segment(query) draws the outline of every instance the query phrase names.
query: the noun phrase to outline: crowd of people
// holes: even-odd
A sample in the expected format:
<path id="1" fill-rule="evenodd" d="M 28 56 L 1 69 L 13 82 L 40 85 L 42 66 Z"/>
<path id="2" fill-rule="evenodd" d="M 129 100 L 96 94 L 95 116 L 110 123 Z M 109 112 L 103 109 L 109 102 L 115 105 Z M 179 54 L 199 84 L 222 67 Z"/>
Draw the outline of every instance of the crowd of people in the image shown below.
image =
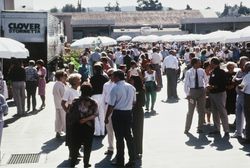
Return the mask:
<path id="1" fill-rule="evenodd" d="M 151 45 L 145 44 L 133 45 L 123 43 L 119 46 L 103 49 L 97 48 L 92 52 L 87 48 L 79 57 L 79 61 L 81 65 L 78 70 L 72 64 L 67 71 L 61 70 L 56 72 L 56 77 L 57 81 L 53 89 L 56 108 L 56 136 L 59 138 L 66 129 L 66 143 L 69 148 L 69 156 L 71 159 L 72 166 L 75 166 L 80 146 L 84 144 L 84 163 L 85 167 L 89 167 L 89 160 L 93 136 L 104 136 L 107 132 L 108 140 L 108 145 L 107 155 L 113 154 L 114 148 L 113 146 L 114 134 L 116 139 L 116 160 L 115 164 L 119 166 L 124 166 L 124 140 L 126 140 L 129 154 L 129 162 L 125 165 L 129 167 L 134 165 L 136 159 L 142 157 L 143 149 L 143 125 L 144 115 L 155 115 L 156 112 L 154 108 L 157 97 L 157 93 L 163 88 L 162 75 L 166 75 L 167 79 L 167 94 L 166 103 L 177 103 L 180 99 L 177 92 L 177 86 L 180 81 L 184 81 L 184 89 L 188 103 L 188 109 L 184 133 L 188 134 L 191 127 L 194 110 L 197 109 L 198 113 L 198 122 L 197 133 L 204 133 L 203 127 L 205 123 L 211 124 L 213 119 L 213 130 L 208 134 L 220 134 L 220 124 L 222 124 L 225 135 L 229 137 L 229 127 L 228 114 L 236 114 L 235 124 L 236 132 L 230 137 L 235 138 L 241 138 L 243 143 L 249 143 L 250 139 L 249 118 L 249 108 L 247 102 L 249 98 L 249 80 L 250 62 L 248 62 L 250 57 L 250 44 L 234 44 L 221 46 L 223 44 L 205 44 L 183 43 L 161 44 L 156 43 Z"/>
<path id="2" fill-rule="evenodd" d="M 156 115 L 155 105 L 157 94 L 163 88 L 162 76 L 167 75 L 167 98 L 162 102 L 171 103 L 176 103 L 180 100 L 177 90 L 178 82 L 184 81 L 184 89 L 188 103 L 188 110 L 184 130 L 184 134 L 189 134 L 195 108 L 199 111 L 197 133 L 204 133 L 203 125 L 213 123 L 213 130 L 208 134 L 220 134 L 220 128 L 221 122 L 225 136 L 229 137 L 229 125 L 228 114 L 235 114 L 235 132 L 231 137 L 241 139 L 243 143 L 250 144 L 250 106 L 249 102 L 250 96 L 250 43 L 224 45 L 220 44 L 196 44 L 192 42 L 170 43 L 136 44 L 122 43 L 118 46 L 110 48 L 96 48 L 92 51 L 86 48 L 79 56 L 80 67 L 78 68 L 72 63 L 68 64 L 67 68 L 55 71 L 55 83 L 53 87 L 53 92 L 55 108 L 55 130 L 57 139 L 66 134 L 66 143 L 68 147 L 71 166 L 75 167 L 81 146 L 84 150 L 84 167 L 90 167 L 89 160 L 94 136 L 102 137 L 108 135 L 108 148 L 105 154 L 111 156 L 114 152 L 114 135 L 116 140 L 116 160 L 113 164 L 120 166 L 134 167 L 136 159 L 141 159 L 143 152 L 143 131 L 144 115 Z M 45 107 L 46 70 L 41 59 L 36 62 L 30 59 L 28 67 L 24 68 L 18 60 L 14 60 L 13 67 L 9 70 L 8 79 L 12 81 L 13 95 L 18 115 L 22 117 L 31 107 L 30 98 L 32 98 L 32 110 L 36 111 L 36 87 L 42 100 L 41 110 Z M 129 157 L 129 163 L 124 164 L 124 140 L 126 141 Z M 27 94 L 27 111 L 25 109 L 25 87 Z"/>

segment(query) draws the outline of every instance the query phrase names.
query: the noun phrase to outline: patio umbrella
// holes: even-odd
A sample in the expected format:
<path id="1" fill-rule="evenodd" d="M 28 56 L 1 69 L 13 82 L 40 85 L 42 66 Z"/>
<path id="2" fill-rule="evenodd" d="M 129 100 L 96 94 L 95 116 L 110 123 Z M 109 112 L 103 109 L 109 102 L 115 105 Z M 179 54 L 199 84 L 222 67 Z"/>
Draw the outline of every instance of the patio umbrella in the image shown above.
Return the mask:
<path id="1" fill-rule="evenodd" d="M 228 31 L 223 31 L 220 30 L 213 32 L 205 35 L 201 38 L 199 42 L 202 43 L 214 43 L 218 42 L 225 43 L 226 39 L 226 37 L 230 37 L 232 34 L 232 32 Z"/>
<path id="2" fill-rule="evenodd" d="M 133 38 L 132 37 L 127 35 L 123 35 L 119 37 L 115 40 L 119 42 L 125 41 L 129 41 Z"/>
<path id="3" fill-rule="evenodd" d="M 145 41 L 144 42 L 152 43 L 160 41 L 160 37 L 156 35 L 149 35 L 145 37 Z"/>
<path id="4" fill-rule="evenodd" d="M 138 42 L 143 43 L 145 40 L 146 36 L 137 36 L 133 38 L 132 41 L 133 42 Z"/>
<path id="5" fill-rule="evenodd" d="M 28 57 L 29 55 L 29 51 L 25 48 L 24 44 L 21 43 L 15 40 L 8 38 L 6 38 L 0 37 L 0 58 L 4 59 L 9 59 L 15 57 L 13 58 L 18 58 L 23 59 Z"/>
<path id="6" fill-rule="evenodd" d="M 25 48 L 24 44 L 21 43 L 15 40 L 8 38 L 6 38 L 0 37 L 0 51 L 1 65 L 1 70 L 3 70 L 3 59 L 8 59 L 12 58 L 23 59 L 28 57 L 29 55 L 29 51 Z"/>
<path id="7" fill-rule="evenodd" d="M 116 40 L 113 39 L 109 37 L 103 36 L 99 36 L 97 37 L 87 37 L 77 40 L 73 43 L 71 45 L 72 48 L 85 48 L 98 47 L 102 47 L 115 45 L 117 44 Z"/>

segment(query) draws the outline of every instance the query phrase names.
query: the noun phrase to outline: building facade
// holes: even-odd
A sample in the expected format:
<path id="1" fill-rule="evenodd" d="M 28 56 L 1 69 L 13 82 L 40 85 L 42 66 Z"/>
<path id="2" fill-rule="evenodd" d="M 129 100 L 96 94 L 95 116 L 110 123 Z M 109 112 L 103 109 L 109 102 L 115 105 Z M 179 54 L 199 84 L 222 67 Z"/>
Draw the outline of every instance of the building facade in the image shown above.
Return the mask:
<path id="1" fill-rule="evenodd" d="M 250 25 L 250 17 L 224 17 L 222 18 L 193 18 L 185 19 L 181 20 L 181 30 L 186 31 L 189 33 L 200 34 L 205 34 L 219 30 L 235 31 L 238 30 L 242 29 Z"/>

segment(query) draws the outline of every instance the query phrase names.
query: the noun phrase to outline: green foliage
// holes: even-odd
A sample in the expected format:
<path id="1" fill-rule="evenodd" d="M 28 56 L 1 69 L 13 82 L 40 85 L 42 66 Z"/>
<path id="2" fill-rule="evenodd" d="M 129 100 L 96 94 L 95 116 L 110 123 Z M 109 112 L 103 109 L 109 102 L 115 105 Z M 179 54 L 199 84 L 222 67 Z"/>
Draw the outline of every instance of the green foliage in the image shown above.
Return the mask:
<path id="1" fill-rule="evenodd" d="M 192 7 L 191 9 L 190 5 L 187 4 L 185 11 L 186 10 L 192 10 Z"/>
<path id="2" fill-rule="evenodd" d="M 76 7 L 72 4 L 66 4 L 64 7 L 63 5 L 62 12 L 85 12 L 86 10 L 86 9 L 81 7 L 81 4 L 77 4 L 77 7 Z"/>
<path id="3" fill-rule="evenodd" d="M 105 6 L 105 11 L 109 12 L 120 11 L 121 11 L 121 9 L 118 2 L 116 0 L 116 5 L 112 6 L 111 5 L 110 1 L 106 7 Z"/>
<path id="4" fill-rule="evenodd" d="M 57 13 L 59 11 L 58 8 L 54 7 L 55 8 L 51 8 L 50 11 L 52 13 Z"/>
<path id="5" fill-rule="evenodd" d="M 136 10 L 139 11 L 158 11 L 163 10 L 163 8 L 162 3 L 161 3 L 157 0 L 137 0 L 138 6 L 136 6 Z"/>
<path id="6" fill-rule="evenodd" d="M 221 17 L 234 16 L 238 16 L 245 15 L 245 16 L 250 14 L 250 8 L 247 7 L 242 4 L 242 1 L 239 6 L 237 5 L 232 6 L 228 5 L 225 4 L 224 9 L 220 16 Z"/>
<path id="7" fill-rule="evenodd" d="M 79 69 L 80 65 L 79 58 L 81 54 L 82 51 L 80 50 L 71 50 L 71 51 L 63 56 L 64 62 L 65 63 L 67 64 L 71 62 L 72 63 L 74 64 L 76 69 Z"/>

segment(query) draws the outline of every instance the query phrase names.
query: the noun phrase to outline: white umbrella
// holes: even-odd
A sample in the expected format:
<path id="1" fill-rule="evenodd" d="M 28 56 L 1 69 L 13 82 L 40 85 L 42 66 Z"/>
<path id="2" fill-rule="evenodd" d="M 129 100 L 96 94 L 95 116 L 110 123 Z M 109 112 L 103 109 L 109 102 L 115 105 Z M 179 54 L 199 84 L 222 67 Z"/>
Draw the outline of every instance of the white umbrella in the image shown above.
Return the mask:
<path id="1" fill-rule="evenodd" d="M 147 36 L 137 36 L 133 38 L 132 41 L 133 42 L 139 42 L 143 43 L 145 41 L 145 37 Z"/>
<path id="2" fill-rule="evenodd" d="M 25 48 L 24 44 L 21 43 L 15 40 L 8 38 L 6 38 L 0 37 L 0 58 L 9 59 L 15 57 L 13 58 L 18 58 L 23 59 L 28 57 L 29 55 L 29 51 Z"/>
<path id="3" fill-rule="evenodd" d="M 93 47 L 94 45 L 94 43 L 96 39 L 96 37 L 87 37 L 77 40 L 71 44 L 71 47 L 76 48 L 86 48 Z"/>
<path id="4" fill-rule="evenodd" d="M 238 42 L 250 41 L 250 33 L 249 35 L 250 31 L 250 26 L 249 26 L 245 28 L 241 30 L 240 31 L 241 35 L 240 36 L 240 40 L 239 38 Z"/>
<path id="5" fill-rule="evenodd" d="M 132 37 L 127 35 L 123 35 L 119 37 L 115 40 L 119 42 L 125 41 L 129 41 L 133 38 Z"/>
<path id="6" fill-rule="evenodd" d="M 160 37 L 160 41 L 165 42 L 170 42 L 173 36 L 174 35 L 164 35 Z"/>
<path id="7" fill-rule="evenodd" d="M 204 35 L 199 42 L 202 43 L 213 43 L 220 42 L 224 43 L 226 41 L 226 37 L 228 37 L 232 35 L 232 32 L 228 31 L 223 31 L 220 30 Z"/>
<path id="8" fill-rule="evenodd" d="M 160 41 L 160 37 L 156 35 L 149 35 L 145 37 L 144 42 L 152 43 Z"/>
<path id="9" fill-rule="evenodd" d="M 105 36 L 101 36 L 97 37 L 97 43 L 100 43 L 100 45 L 105 47 L 106 46 L 110 46 L 117 45 L 117 41 L 115 39 Z"/>
<path id="10" fill-rule="evenodd" d="M 109 37 L 103 36 L 100 36 L 96 37 L 87 37 L 77 40 L 73 43 L 71 45 L 72 48 L 85 48 L 98 47 L 96 46 L 101 47 L 115 45 L 117 44 L 116 40 L 113 39 Z"/>
<path id="11" fill-rule="evenodd" d="M 226 37 L 225 42 L 227 43 L 231 43 L 240 42 L 241 38 L 240 40 L 241 32 L 239 31 L 235 31 L 237 32 L 233 32 L 230 36 Z"/>

